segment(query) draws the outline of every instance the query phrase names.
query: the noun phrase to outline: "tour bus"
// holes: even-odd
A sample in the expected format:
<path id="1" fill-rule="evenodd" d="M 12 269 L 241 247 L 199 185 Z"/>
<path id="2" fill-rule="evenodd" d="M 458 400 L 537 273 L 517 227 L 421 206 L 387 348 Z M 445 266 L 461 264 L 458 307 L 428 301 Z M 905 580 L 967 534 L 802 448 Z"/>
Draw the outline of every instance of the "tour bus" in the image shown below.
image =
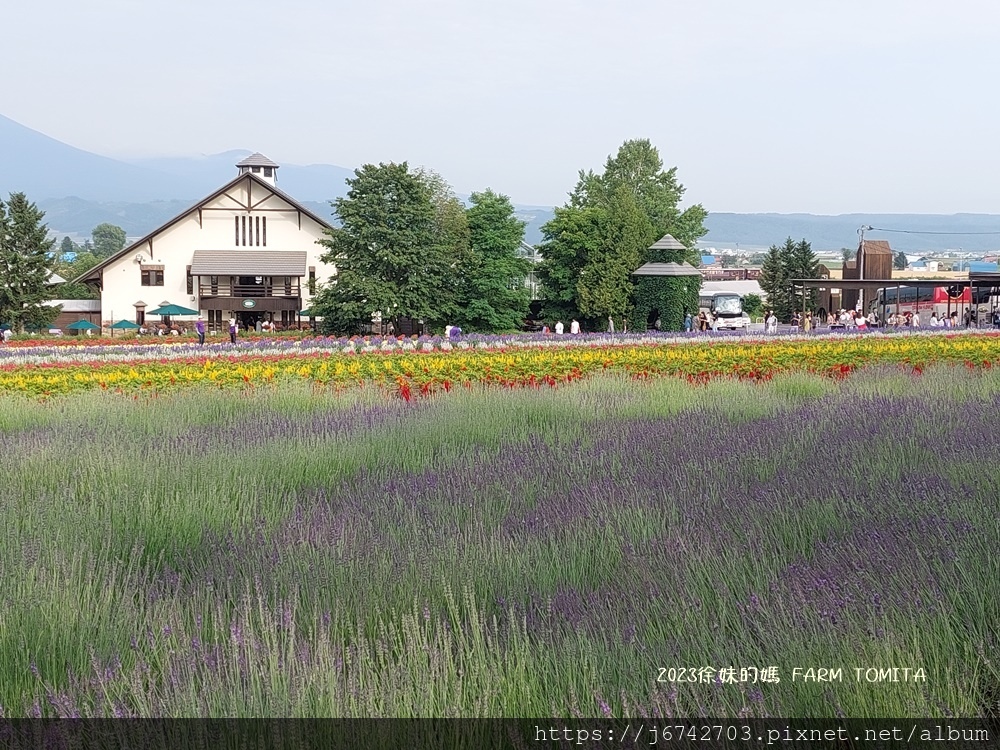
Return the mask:
<path id="1" fill-rule="evenodd" d="M 886 316 L 896 313 L 913 313 L 919 311 L 923 320 L 930 318 L 931 312 L 935 313 L 940 317 L 956 311 L 961 317 L 972 301 L 970 288 L 942 287 L 898 287 L 898 301 L 896 287 L 881 288 L 870 309 L 882 316 L 883 304 Z"/>
<path id="2" fill-rule="evenodd" d="M 717 320 L 717 329 L 745 329 L 750 322 L 749 317 L 744 314 L 742 296 L 735 292 L 722 291 L 713 293 L 701 293 L 699 300 L 699 310 L 710 314 Z"/>

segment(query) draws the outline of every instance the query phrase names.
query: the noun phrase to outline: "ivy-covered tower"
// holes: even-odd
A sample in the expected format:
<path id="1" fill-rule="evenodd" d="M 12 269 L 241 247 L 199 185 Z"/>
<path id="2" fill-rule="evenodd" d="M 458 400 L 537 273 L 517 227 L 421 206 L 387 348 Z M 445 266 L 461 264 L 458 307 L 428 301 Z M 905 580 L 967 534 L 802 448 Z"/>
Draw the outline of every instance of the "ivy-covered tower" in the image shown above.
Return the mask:
<path id="1" fill-rule="evenodd" d="M 667 234 L 647 249 L 647 256 L 650 260 L 632 273 L 635 277 L 633 317 L 630 323 L 630 330 L 641 331 L 654 327 L 659 320 L 659 330 L 670 331 L 682 331 L 685 313 L 698 314 L 702 273 L 692 265 L 681 261 L 689 250 L 672 236 Z"/>

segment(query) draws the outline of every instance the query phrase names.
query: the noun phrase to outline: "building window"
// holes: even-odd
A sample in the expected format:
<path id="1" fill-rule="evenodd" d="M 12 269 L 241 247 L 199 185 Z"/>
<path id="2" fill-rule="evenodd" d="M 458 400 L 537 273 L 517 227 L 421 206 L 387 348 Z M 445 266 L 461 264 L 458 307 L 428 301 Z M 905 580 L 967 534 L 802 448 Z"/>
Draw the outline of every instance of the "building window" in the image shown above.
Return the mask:
<path id="1" fill-rule="evenodd" d="M 186 289 L 188 295 L 194 295 L 194 278 L 191 273 L 191 266 L 187 266 Z"/>
<path id="2" fill-rule="evenodd" d="M 140 326 L 144 325 L 145 321 L 145 311 L 141 308 L 136 308 L 136 318 L 135 323 Z"/>
<path id="3" fill-rule="evenodd" d="M 211 296 L 217 296 L 218 294 L 219 276 L 211 276 L 210 279 Z"/>
<path id="4" fill-rule="evenodd" d="M 261 172 L 261 168 L 259 167 L 254 167 L 253 166 L 252 171 L 254 174 L 258 174 Z"/>
<path id="5" fill-rule="evenodd" d="M 256 241 L 255 243 L 258 247 L 260 244 L 261 236 L 261 223 L 259 215 L 258 217 L 255 217 Z"/>
<path id="6" fill-rule="evenodd" d="M 235 227 L 235 245 L 239 247 L 240 241 L 240 224 L 239 217 L 235 215 L 234 219 Z"/>
<path id="7" fill-rule="evenodd" d="M 143 269 L 141 273 L 141 286 L 164 286 L 164 272 L 161 270 L 147 270 Z"/>
<path id="8" fill-rule="evenodd" d="M 267 243 L 266 222 L 266 215 L 262 219 L 262 245 L 266 247 Z"/>
<path id="9" fill-rule="evenodd" d="M 310 295 L 314 295 L 316 292 L 316 281 L 315 268 L 311 266 L 308 270 L 308 288 Z"/>
<path id="10" fill-rule="evenodd" d="M 263 173 L 265 177 L 272 177 L 273 175 L 273 168 L 271 167 L 265 167 Z"/>
<path id="11" fill-rule="evenodd" d="M 246 241 L 247 236 L 246 215 L 242 217 L 242 245 L 246 246 L 247 242 Z"/>

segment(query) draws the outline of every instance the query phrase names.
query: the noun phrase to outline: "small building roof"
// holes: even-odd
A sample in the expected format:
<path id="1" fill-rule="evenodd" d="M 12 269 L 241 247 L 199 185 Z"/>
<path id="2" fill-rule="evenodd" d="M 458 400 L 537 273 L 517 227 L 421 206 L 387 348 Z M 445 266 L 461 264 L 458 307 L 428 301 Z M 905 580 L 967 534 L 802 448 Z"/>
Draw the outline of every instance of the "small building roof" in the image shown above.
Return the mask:
<path id="1" fill-rule="evenodd" d="M 78 300 L 74 299 L 70 300 L 63 300 L 62 299 L 44 301 L 42 304 L 50 307 L 61 306 L 63 313 L 101 313 L 101 300 Z"/>
<path id="2" fill-rule="evenodd" d="M 885 240 L 866 240 L 864 242 L 864 252 L 869 255 L 895 255 L 891 249 L 889 242 Z"/>
<path id="3" fill-rule="evenodd" d="M 267 158 L 267 157 L 258 152 L 257 151 L 236 164 L 237 167 L 269 167 L 278 168 L 280 165 Z"/>
<path id="4" fill-rule="evenodd" d="M 647 249 L 652 250 L 679 250 L 684 251 L 688 249 L 670 234 L 666 234 Z"/>
<path id="5" fill-rule="evenodd" d="M 703 276 L 702 272 L 689 264 L 685 263 L 675 263 L 671 262 L 661 263 L 650 262 L 645 264 L 633 272 L 633 275 L 646 276 Z"/>

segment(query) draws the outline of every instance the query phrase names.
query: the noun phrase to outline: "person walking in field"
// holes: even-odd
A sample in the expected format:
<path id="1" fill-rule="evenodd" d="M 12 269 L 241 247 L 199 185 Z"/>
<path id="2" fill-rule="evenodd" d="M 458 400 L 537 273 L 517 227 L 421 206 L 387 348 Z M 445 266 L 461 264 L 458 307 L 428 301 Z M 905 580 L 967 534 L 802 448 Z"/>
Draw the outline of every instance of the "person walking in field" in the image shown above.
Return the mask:
<path id="1" fill-rule="evenodd" d="M 203 318 L 199 316 L 195 324 L 195 329 L 198 336 L 199 345 L 204 345 L 205 341 L 205 324 Z"/>
<path id="2" fill-rule="evenodd" d="M 230 318 L 229 323 L 229 331 L 231 344 L 235 344 L 237 339 L 238 325 L 235 318 Z"/>

